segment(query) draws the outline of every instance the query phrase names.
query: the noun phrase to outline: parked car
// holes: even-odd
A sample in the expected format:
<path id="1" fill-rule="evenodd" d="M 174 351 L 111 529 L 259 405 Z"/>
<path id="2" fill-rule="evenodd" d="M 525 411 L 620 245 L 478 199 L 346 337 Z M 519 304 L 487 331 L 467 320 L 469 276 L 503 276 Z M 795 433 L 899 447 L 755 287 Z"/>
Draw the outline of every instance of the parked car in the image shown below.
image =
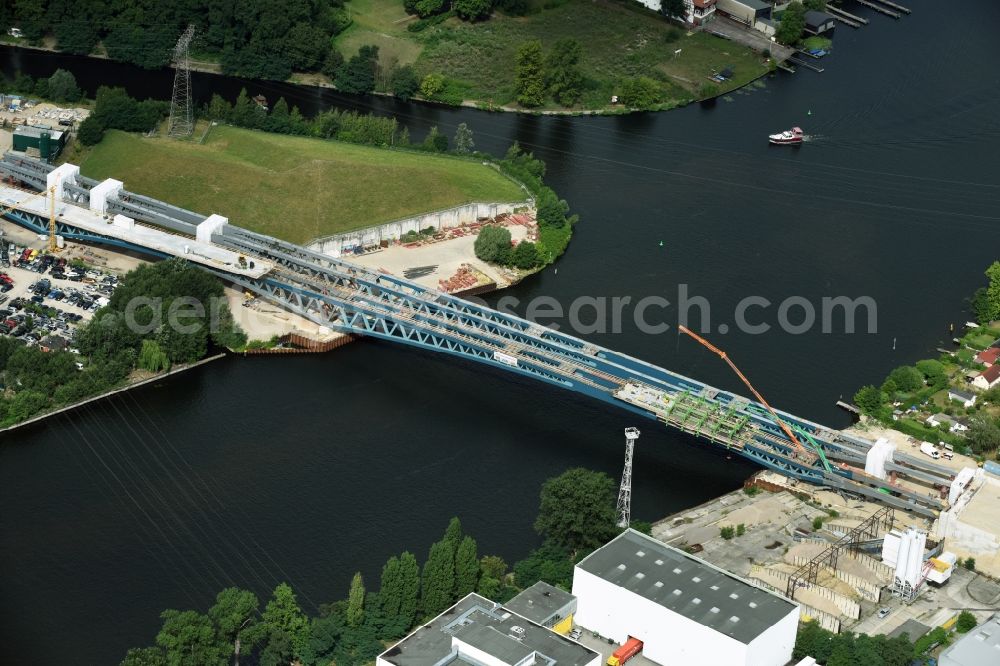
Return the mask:
<path id="1" fill-rule="evenodd" d="M 886 617 L 891 613 L 891 609 L 888 607 L 882 607 L 878 612 L 878 619 L 882 619 Z"/>

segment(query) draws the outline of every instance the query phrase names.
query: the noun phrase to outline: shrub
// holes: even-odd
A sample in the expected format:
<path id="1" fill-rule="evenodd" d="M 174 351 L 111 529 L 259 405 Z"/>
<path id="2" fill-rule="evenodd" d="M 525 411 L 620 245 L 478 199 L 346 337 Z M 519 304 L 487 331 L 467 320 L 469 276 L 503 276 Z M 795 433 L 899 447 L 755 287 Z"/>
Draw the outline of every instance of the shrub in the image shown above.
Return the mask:
<path id="1" fill-rule="evenodd" d="M 966 633 L 972 629 L 978 624 L 974 615 L 968 611 L 963 611 L 959 614 L 956 625 L 956 628 L 959 633 Z"/>
<path id="2" fill-rule="evenodd" d="M 823 525 L 823 517 L 818 516 L 813 519 L 812 524 L 813 530 L 817 530 L 817 531 L 821 529 Z"/>
<path id="3" fill-rule="evenodd" d="M 720 535 L 723 539 L 728 540 L 732 539 L 734 535 L 735 531 L 732 526 L 725 526 L 720 528 Z"/>
<path id="4" fill-rule="evenodd" d="M 741 523 L 736 526 L 736 531 L 735 533 L 737 537 L 742 536 L 745 534 L 746 530 L 745 524 Z"/>

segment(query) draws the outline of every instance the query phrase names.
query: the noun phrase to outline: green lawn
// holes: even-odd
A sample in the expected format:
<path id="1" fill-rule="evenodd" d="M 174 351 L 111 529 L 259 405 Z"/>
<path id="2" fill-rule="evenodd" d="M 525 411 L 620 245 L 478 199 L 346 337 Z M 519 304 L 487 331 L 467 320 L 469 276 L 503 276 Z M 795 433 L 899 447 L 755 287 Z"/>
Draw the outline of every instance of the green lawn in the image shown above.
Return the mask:
<path id="1" fill-rule="evenodd" d="M 383 65 L 387 65 L 395 58 L 400 65 L 413 64 L 420 52 L 422 47 L 407 30 L 407 25 L 415 19 L 404 12 L 402 0 L 351 0 L 348 5 L 351 12 L 352 22 L 351 26 L 337 37 L 336 46 L 347 59 L 356 53 L 360 47 L 366 45 L 377 45 L 380 50 L 380 60 Z"/>
<path id="2" fill-rule="evenodd" d="M 735 76 L 724 85 L 717 85 L 712 94 L 724 93 L 766 73 L 763 56 L 749 49 L 706 33 L 688 34 L 630 0 L 578 0 L 538 3 L 540 11 L 525 17 L 509 17 L 497 11 L 490 20 L 468 24 L 455 18 L 417 33 L 407 32 L 400 0 L 349 0 L 355 24 L 337 39 L 337 46 L 348 56 L 364 43 L 372 43 L 388 49 L 383 66 L 394 56 L 403 64 L 414 62 L 420 76 L 433 72 L 445 75 L 467 100 L 504 105 L 514 102 L 515 55 L 519 45 L 528 40 L 540 39 L 546 52 L 560 38 L 574 38 L 584 46 L 580 65 L 587 87 L 578 109 L 607 108 L 622 79 L 645 75 L 660 82 L 664 101 L 673 105 L 704 97 L 702 89 L 713 73 L 732 66 Z M 409 42 L 416 50 L 402 48 L 401 42 Z M 552 102 L 544 108 L 560 108 Z"/>
<path id="3" fill-rule="evenodd" d="M 407 216 L 449 207 L 470 201 L 520 201 L 526 197 L 519 187 L 489 167 L 459 158 L 377 148 L 219 126 L 212 129 L 204 145 L 163 139 L 148 139 L 117 131 L 109 131 L 102 142 L 89 152 L 80 165 L 84 175 L 100 179 L 112 177 L 124 182 L 127 189 L 205 214 L 216 213 L 228 217 L 233 224 L 298 243 L 326 235 L 361 228 Z"/>

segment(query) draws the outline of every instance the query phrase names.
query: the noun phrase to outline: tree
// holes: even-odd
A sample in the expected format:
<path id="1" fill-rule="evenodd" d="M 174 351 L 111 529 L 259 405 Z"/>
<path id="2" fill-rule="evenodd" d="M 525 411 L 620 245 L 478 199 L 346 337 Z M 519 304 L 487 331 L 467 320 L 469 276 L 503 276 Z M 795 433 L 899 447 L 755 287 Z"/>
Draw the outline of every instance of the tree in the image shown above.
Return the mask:
<path id="1" fill-rule="evenodd" d="M 912 366 L 901 366 L 894 369 L 889 375 L 900 391 L 907 392 L 912 392 L 924 386 L 924 376 L 918 369 Z"/>
<path id="2" fill-rule="evenodd" d="M 956 624 L 956 628 L 959 633 L 967 633 L 978 624 L 974 615 L 968 611 L 962 611 L 959 615 Z"/>
<path id="3" fill-rule="evenodd" d="M 83 145 L 88 146 L 95 145 L 100 142 L 103 138 L 105 130 L 104 124 L 99 119 L 92 115 L 90 115 L 81 122 L 77 134 L 79 139 Z"/>
<path id="4" fill-rule="evenodd" d="M 775 33 L 775 38 L 784 45 L 794 45 L 801 39 L 805 26 L 805 9 L 801 2 L 795 1 L 790 3 L 782 14 L 780 23 Z"/>
<path id="5" fill-rule="evenodd" d="M 414 555 L 407 551 L 402 553 L 399 560 L 401 597 L 399 615 L 400 623 L 403 628 L 400 633 L 403 633 L 412 626 L 416 619 L 421 581 L 420 568 Z"/>
<path id="6" fill-rule="evenodd" d="M 537 267 L 540 261 L 540 257 L 536 243 L 524 240 L 517 245 L 512 252 L 511 261 L 516 267 L 524 270 L 528 270 Z"/>
<path id="7" fill-rule="evenodd" d="M 932 359 L 927 359 L 916 362 L 915 366 L 924 376 L 929 384 L 936 384 L 945 379 L 945 370 L 943 364 L 939 361 Z"/>
<path id="8" fill-rule="evenodd" d="M 976 563 L 975 558 L 969 557 L 964 560 L 963 565 L 964 568 L 970 571 L 975 571 L 976 567 Z"/>
<path id="9" fill-rule="evenodd" d="M 478 582 L 480 567 L 478 558 L 476 541 L 470 536 L 465 536 L 458 547 L 455 558 L 455 598 L 459 599 L 474 591 Z"/>
<path id="10" fill-rule="evenodd" d="M 430 549 L 427 561 L 424 567 L 421 580 L 421 607 L 425 615 L 434 616 L 446 609 L 452 603 L 452 592 L 455 588 L 455 551 L 449 541 L 443 540 L 434 543 Z"/>
<path id="11" fill-rule="evenodd" d="M 170 366 L 170 360 L 160 347 L 156 341 L 149 339 L 143 339 L 142 346 L 139 355 L 138 365 L 140 368 L 154 373 L 168 370 Z"/>
<path id="12" fill-rule="evenodd" d="M 596 548 L 602 545 L 616 534 L 615 495 L 615 482 L 604 473 L 574 467 L 555 478 L 548 479 L 542 486 L 539 512 L 535 525 L 536 531 L 555 544 L 571 551 Z"/>
<path id="13" fill-rule="evenodd" d="M 1000 319 L 1000 261 L 996 261 L 984 272 L 989 281 L 985 293 L 985 304 L 983 315 L 980 320 L 981 325 L 995 320 Z"/>
<path id="14" fill-rule="evenodd" d="M 443 91 L 445 87 L 445 79 L 441 74 L 433 73 L 429 73 L 424 78 L 420 85 L 420 91 L 422 96 L 427 99 L 433 99 Z"/>
<path id="15" fill-rule="evenodd" d="M 452 8 L 459 17 L 465 20 L 471 21 L 488 18 L 492 9 L 493 0 L 452 0 Z"/>
<path id="16" fill-rule="evenodd" d="M 474 149 L 473 132 L 468 128 L 467 124 L 463 122 L 458 125 L 454 139 L 456 152 L 464 154 L 470 153 Z"/>
<path id="17" fill-rule="evenodd" d="M 228 651 L 217 638 L 215 629 L 209 617 L 192 610 L 185 611 L 165 610 L 161 615 L 164 624 L 156 637 L 156 644 L 166 651 L 166 662 L 168 666 L 224 666 Z"/>
<path id="18" fill-rule="evenodd" d="M 871 385 L 865 385 L 854 394 L 853 399 L 854 403 L 858 406 L 862 413 L 869 416 L 875 416 L 880 411 L 885 400 L 884 394 L 877 388 Z"/>
<path id="19" fill-rule="evenodd" d="M 346 613 L 346 618 L 349 626 L 356 627 L 360 625 L 364 619 L 365 586 L 360 572 L 356 572 L 351 582 Z"/>
<path id="20" fill-rule="evenodd" d="M 235 662 L 238 666 L 242 647 L 242 636 L 245 631 L 250 631 L 259 608 L 259 600 L 253 592 L 235 587 L 225 589 L 218 593 L 215 604 L 208 610 L 208 616 L 215 624 L 219 640 L 233 645 L 232 653 L 235 657 Z"/>
<path id="21" fill-rule="evenodd" d="M 514 579 L 517 585 L 523 589 L 529 587 L 539 580 L 543 580 L 551 584 L 564 587 L 568 590 L 571 585 L 573 573 L 573 560 L 570 552 L 548 540 L 542 546 L 534 550 L 525 558 L 517 562 L 514 566 Z"/>
<path id="22" fill-rule="evenodd" d="M 487 225 L 481 229 L 474 243 L 474 252 L 478 258 L 489 263 L 505 264 L 510 252 L 511 238 L 510 231 L 503 227 L 495 225 Z"/>
<path id="23" fill-rule="evenodd" d="M 420 88 L 420 82 L 413 67 L 408 65 L 394 69 L 390 80 L 390 86 L 393 94 L 401 99 L 406 100 L 410 99 Z"/>
<path id="24" fill-rule="evenodd" d="M 622 104 L 630 108 L 642 110 L 648 110 L 654 108 L 661 100 L 661 88 L 658 82 L 648 77 L 641 76 L 627 79 L 622 83 L 619 97 Z"/>
<path id="25" fill-rule="evenodd" d="M 545 89 L 543 65 L 542 46 L 540 40 L 534 40 L 523 43 L 519 48 L 516 55 L 515 78 L 515 90 L 518 103 L 525 107 L 536 107 L 544 104 L 544 93 Z"/>
<path id="26" fill-rule="evenodd" d="M 255 625 L 251 643 L 260 640 L 265 641 L 265 653 L 269 648 L 272 655 L 284 655 L 286 644 L 290 646 L 294 655 L 300 654 L 309 633 L 309 621 L 299 606 L 292 588 L 286 583 L 281 583 L 276 587 L 261 616 L 260 622 Z"/>
<path id="27" fill-rule="evenodd" d="M 582 94 L 583 84 L 583 77 L 577 65 L 583 49 L 577 40 L 570 38 L 565 38 L 557 41 L 546 58 L 545 63 L 546 85 L 548 93 L 563 106 L 571 106 L 577 102 Z"/>
<path id="28" fill-rule="evenodd" d="M 803 5 L 806 10 L 815 11 L 826 11 L 826 0 L 803 0 Z"/>
<path id="29" fill-rule="evenodd" d="M 720 526 L 720 536 L 725 540 L 731 540 L 734 535 L 734 528 L 731 526 Z"/>
<path id="30" fill-rule="evenodd" d="M 360 48 L 358 54 L 352 57 L 338 70 L 335 81 L 337 88 L 345 92 L 362 94 L 372 92 L 375 88 L 375 75 L 378 59 L 379 46 L 367 45 Z"/>
<path id="31" fill-rule="evenodd" d="M 120 663 L 120 666 L 167 666 L 167 660 L 163 650 L 156 647 L 148 647 L 144 648 L 133 648 L 128 650 L 124 658 Z"/>
<path id="32" fill-rule="evenodd" d="M 480 568 L 482 576 L 486 576 L 501 580 L 506 576 L 507 570 L 507 564 L 501 557 L 494 555 L 488 555 L 482 557 L 480 561 Z"/>
<path id="33" fill-rule="evenodd" d="M 966 438 L 975 453 L 980 454 L 1000 448 L 1000 428 L 996 421 L 985 415 L 979 415 L 971 420 Z"/>
<path id="34" fill-rule="evenodd" d="M 678 18 L 686 16 L 686 9 L 684 0 L 661 0 L 660 10 L 663 15 L 669 18 Z"/>
<path id="35" fill-rule="evenodd" d="M 75 102 L 79 100 L 82 94 L 74 75 L 70 72 L 62 69 L 57 69 L 48 80 L 48 97 L 57 102 Z"/>
<path id="36" fill-rule="evenodd" d="M 423 147 L 427 150 L 438 152 L 445 152 L 448 148 L 448 137 L 440 133 L 437 126 L 432 126 L 428 134 L 423 143 Z"/>
<path id="37" fill-rule="evenodd" d="M 206 111 L 209 119 L 224 122 L 229 122 L 233 112 L 233 105 L 216 93 L 212 95 Z"/>

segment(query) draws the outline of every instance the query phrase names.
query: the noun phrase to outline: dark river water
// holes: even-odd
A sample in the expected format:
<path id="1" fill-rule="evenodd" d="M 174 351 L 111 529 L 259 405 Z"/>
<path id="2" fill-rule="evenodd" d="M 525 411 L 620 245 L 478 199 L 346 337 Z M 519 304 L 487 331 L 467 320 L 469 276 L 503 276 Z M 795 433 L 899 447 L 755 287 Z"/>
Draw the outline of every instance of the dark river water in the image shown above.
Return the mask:
<path id="1" fill-rule="evenodd" d="M 151 643 L 164 607 L 206 609 L 218 588 L 235 583 L 264 594 L 280 580 L 290 581 L 306 608 L 346 596 L 351 574 L 359 569 L 373 585 L 387 556 L 409 548 L 422 559 L 451 516 L 458 514 L 483 551 L 517 560 L 539 541 L 532 529 L 541 481 L 574 465 L 620 474 L 623 427 L 641 425 L 634 482 L 634 516 L 651 521 L 736 487 L 755 467 L 719 454 L 699 442 L 573 394 L 455 359 L 367 341 L 316 357 L 228 359 L 11 436 L 0 442 L 0 663 L 114 664 L 129 646 Z M 931 3 L 910 1 L 915 13 L 897 22 L 875 15 L 863 30 L 837 29 L 835 54 L 821 62 L 826 72 L 782 73 L 715 103 L 664 113 L 601 118 L 527 117 L 342 96 L 326 91 L 195 74 L 195 92 L 203 101 L 213 91 L 233 99 L 242 85 L 273 100 L 282 95 L 308 113 L 333 105 L 395 115 L 419 138 L 433 124 L 450 134 L 461 121 L 470 125 L 478 148 L 500 154 L 515 139 L 548 162 L 548 181 L 582 217 L 571 245 L 558 266 L 495 298 L 551 296 L 567 305 L 579 297 L 662 296 L 675 303 L 681 286 L 711 303 L 711 339 L 728 351 L 774 405 L 839 428 L 849 422 L 833 403 L 898 365 L 924 357 L 949 339 L 948 326 L 967 320 L 965 298 L 983 282 L 983 269 L 997 257 L 1000 196 L 997 43 L 1000 5 L 983 0 L 963 6 L 971 21 L 944 21 Z M 675 332 L 644 334 L 627 315 L 620 332 L 587 333 L 592 340 L 731 390 L 743 388 L 720 360 Z M 58 67 L 70 68 L 90 93 L 100 84 L 124 85 L 136 96 L 169 96 L 172 75 L 106 62 L 6 49 L 0 52 L 3 71 L 47 75 Z M 779 303 L 796 296 L 819 308 L 822 297 L 871 297 L 877 306 L 877 333 L 844 334 L 842 320 L 795 335 L 777 330 Z M 767 334 L 739 333 L 733 325 L 737 302 L 751 296 L 767 298 L 773 307 L 754 309 L 750 319 L 775 325 Z M 814 139 L 799 149 L 767 147 L 765 134 L 800 124 Z"/>

